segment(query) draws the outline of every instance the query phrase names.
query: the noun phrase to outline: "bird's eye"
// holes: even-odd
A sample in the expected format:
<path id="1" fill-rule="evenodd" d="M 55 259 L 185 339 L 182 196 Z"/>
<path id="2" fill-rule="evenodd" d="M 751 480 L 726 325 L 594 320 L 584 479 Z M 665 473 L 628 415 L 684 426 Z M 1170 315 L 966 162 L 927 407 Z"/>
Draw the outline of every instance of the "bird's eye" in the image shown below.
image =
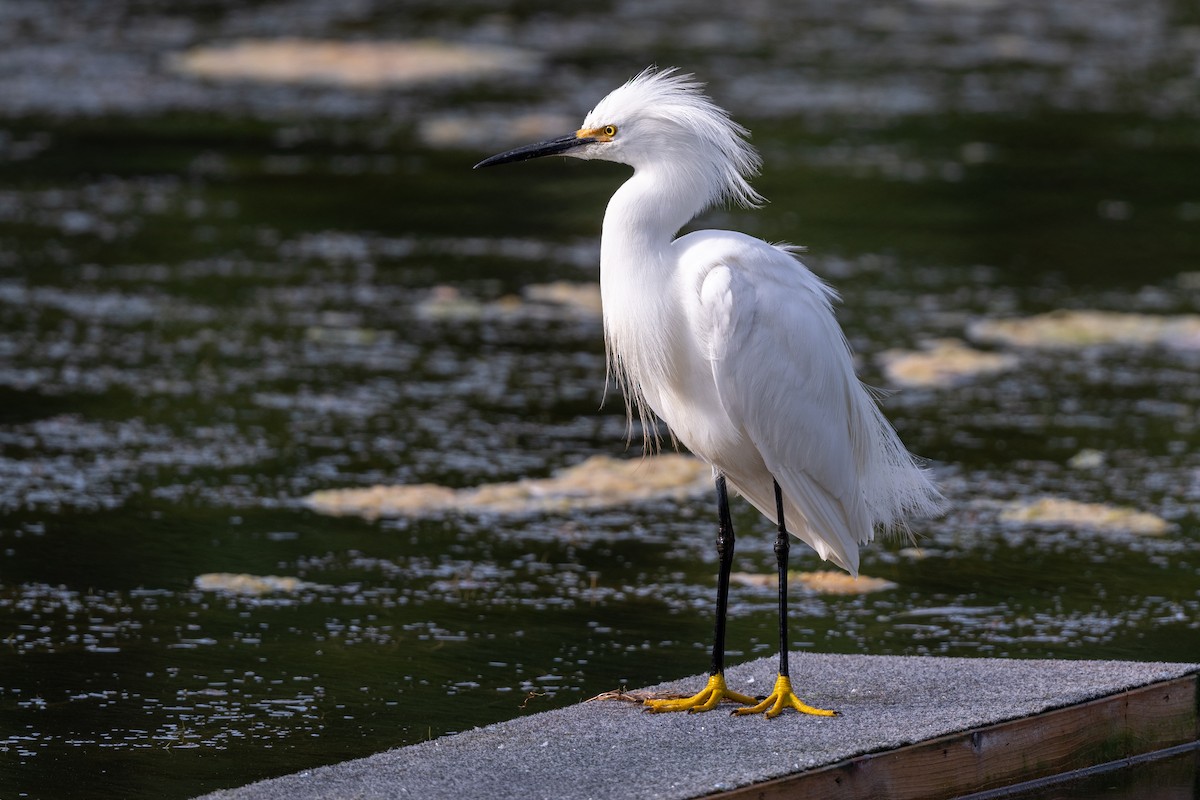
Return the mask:
<path id="1" fill-rule="evenodd" d="M 617 127 L 613 125 L 606 125 L 603 130 L 604 134 L 609 137 L 614 137 L 617 132 Z"/>

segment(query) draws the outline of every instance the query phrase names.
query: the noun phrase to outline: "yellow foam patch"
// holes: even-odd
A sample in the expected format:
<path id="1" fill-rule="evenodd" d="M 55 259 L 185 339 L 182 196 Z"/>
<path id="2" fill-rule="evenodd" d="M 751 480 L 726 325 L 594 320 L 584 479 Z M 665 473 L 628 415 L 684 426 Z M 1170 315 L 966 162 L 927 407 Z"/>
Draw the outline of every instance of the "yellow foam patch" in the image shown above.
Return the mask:
<path id="1" fill-rule="evenodd" d="M 711 489 L 711 469 L 699 460 L 681 455 L 669 454 L 640 459 L 615 459 L 605 456 L 594 456 L 577 465 L 560 471 L 548 478 L 523 480 L 458 489 L 429 484 L 318 491 L 303 500 L 310 508 L 328 514 L 361 516 L 369 518 L 404 516 L 419 517 L 451 511 L 505 513 L 557 513 L 580 509 L 613 506 L 660 498 L 683 498 Z"/>
<path id="2" fill-rule="evenodd" d="M 600 318 L 601 304 L 598 284 L 559 281 L 554 283 L 528 285 L 522 291 L 521 296 L 507 295 L 496 300 L 484 302 L 464 295 L 454 286 L 436 286 L 427 298 L 418 305 L 417 310 L 422 317 L 433 320 L 466 320 L 489 319 L 513 320 L 536 319 L 583 319 Z"/>
<path id="3" fill-rule="evenodd" d="M 1006 504 L 1000 515 L 1001 520 L 1009 522 L 1050 526 L 1111 531 L 1120 531 L 1146 535 L 1161 535 L 1171 530 L 1172 524 L 1153 514 L 1125 507 L 1099 503 L 1085 503 L 1059 498 L 1048 497 L 1039 499 L 1016 501 Z"/>
<path id="4" fill-rule="evenodd" d="M 258 596 L 275 593 L 294 593 L 314 586 L 296 577 L 270 576 L 259 576 L 242 573 L 206 573 L 197 576 L 192 583 L 200 591 L 211 591 L 242 595 Z"/>
<path id="5" fill-rule="evenodd" d="M 982 351 L 969 347 L 957 339 L 939 339 L 927 343 L 921 351 L 887 350 L 878 357 L 890 382 L 900 386 L 919 388 L 943 388 L 955 385 L 975 377 L 998 373 L 1015 368 L 1019 362 L 1015 355 Z"/>
<path id="6" fill-rule="evenodd" d="M 459 45 L 433 40 L 405 41 L 347 41 L 283 38 L 279 39 L 247 39 L 224 45 L 196 47 L 177 55 L 172 62 L 173 69 L 186 74 L 212 80 L 251 80 L 270 83 L 308 83 L 365 88 L 410 85 L 446 79 L 490 77 L 528 70 L 536 66 L 537 58 L 533 53 L 505 47 L 477 45 Z"/>
<path id="7" fill-rule="evenodd" d="M 789 571 L 788 576 L 789 583 L 795 582 L 801 584 L 811 591 L 822 594 L 841 595 L 863 594 L 895 588 L 897 584 L 888 580 L 861 575 L 856 578 L 842 571 L 826 570 L 810 572 Z M 732 582 L 750 586 L 773 588 L 777 587 L 777 577 L 775 573 L 754 573 L 734 572 L 730 577 Z"/>
<path id="8" fill-rule="evenodd" d="M 977 321 L 969 326 L 969 333 L 975 340 L 1034 348 L 1071 348 L 1110 344 L 1131 345 L 1161 345 L 1182 349 L 1200 349 L 1200 315 L 1165 316 L 1119 312 L 1059 310 L 1026 318 Z"/>

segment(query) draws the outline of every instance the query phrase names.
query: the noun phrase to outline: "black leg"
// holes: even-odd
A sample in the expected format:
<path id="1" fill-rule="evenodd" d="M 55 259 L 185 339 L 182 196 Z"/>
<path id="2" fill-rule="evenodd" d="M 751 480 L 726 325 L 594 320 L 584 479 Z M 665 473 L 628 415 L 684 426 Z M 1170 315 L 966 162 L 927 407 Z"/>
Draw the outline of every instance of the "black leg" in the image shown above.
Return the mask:
<path id="1" fill-rule="evenodd" d="M 732 524 L 725 476 L 718 473 L 715 482 L 717 492 L 719 525 L 716 543 L 719 562 L 717 604 L 714 641 L 710 674 L 715 676 L 723 673 L 725 651 L 726 619 L 729 591 L 729 583 L 735 546 L 735 536 Z"/>
<path id="2" fill-rule="evenodd" d="M 789 675 L 788 625 L 787 612 L 787 570 L 790 541 L 784 517 L 783 496 L 778 482 L 774 482 L 778 528 L 775 544 L 778 572 L 778 606 L 780 651 L 778 677 L 772 693 L 756 705 L 734 710 L 735 715 L 763 713 L 768 718 L 775 717 L 787 708 L 792 708 L 802 713 L 820 716 L 837 716 L 837 712 L 813 707 L 800 700 L 793 690 Z"/>
<path id="3" fill-rule="evenodd" d="M 778 606 L 780 653 L 779 676 L 789 677 L 788 636 L 787 592 L 788 562 L 790 547 L 790 537 L 785 524 L 782 492 L 778 483 L 774 482 L 778 527 L 774 548 L 777 559 L 778 579 Z"/>
<path id="4" fill-rule="evenodd" d="M 730 578 L 735 542 L 725 476 L 718 473 L 715 480 L 718 497 L 718 509 L 719 523 L 717 541 L 719 565 L 716 619 L 711 671 L 707 684 L 699 693 L 687 698 L 651 698 L 644 701 L 648 711 L 655 712 L 688 711 L 708 711 L 727 700 L 745 705 L 755 705 L 756 698 L 729 690 L 724 675 L 725 637 Z"/>

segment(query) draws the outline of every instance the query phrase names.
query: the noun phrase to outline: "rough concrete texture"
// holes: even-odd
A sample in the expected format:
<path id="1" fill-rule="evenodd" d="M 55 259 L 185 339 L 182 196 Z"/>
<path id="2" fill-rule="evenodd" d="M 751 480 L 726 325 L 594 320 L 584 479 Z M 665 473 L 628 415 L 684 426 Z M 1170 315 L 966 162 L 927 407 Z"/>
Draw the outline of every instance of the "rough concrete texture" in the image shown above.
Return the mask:
<path id="1" fill-rule="evenodd" d="M 818 718 L 788 712 L 777 718 L 733 717 L 721 709 L 703 714 L 646 714 L 636 705 L 615 701 L 591 702 L 494 725 L 364 758 L 207 795 L 210 800 L 353 798 L 551 799 L 693 798 L 972 728 L 994 724 L 1196 672 L 1200 665 L 1129 662 L 934 658 L 792 654 L 791 673 L 798 694 L 809 703 L 841 711 L 837 718 Z M 771 657 L 728 669 L 730 688 L 765 695 L 774 682 L 776 659 Z M 703 675 L 650 688 L 690 692 L 703 686 Z"/>

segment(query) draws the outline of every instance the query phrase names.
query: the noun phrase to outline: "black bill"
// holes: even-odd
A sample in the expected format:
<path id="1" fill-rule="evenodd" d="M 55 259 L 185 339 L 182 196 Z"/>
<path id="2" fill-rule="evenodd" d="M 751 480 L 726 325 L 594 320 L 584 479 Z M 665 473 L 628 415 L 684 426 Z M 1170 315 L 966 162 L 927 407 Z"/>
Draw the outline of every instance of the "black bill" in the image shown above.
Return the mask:
<path id="1" fill-rule="evenodd" d="M 503 153 L 495 155 L 484 160 L 475 165 L 475 169 L 513 162 L 523 161 L 545 156 L 561 154 L 576 147 L 596 142 L 596 139 L 589 137 L 579 137 L 575 133 L 555 139 L 528 145 Z"/>

